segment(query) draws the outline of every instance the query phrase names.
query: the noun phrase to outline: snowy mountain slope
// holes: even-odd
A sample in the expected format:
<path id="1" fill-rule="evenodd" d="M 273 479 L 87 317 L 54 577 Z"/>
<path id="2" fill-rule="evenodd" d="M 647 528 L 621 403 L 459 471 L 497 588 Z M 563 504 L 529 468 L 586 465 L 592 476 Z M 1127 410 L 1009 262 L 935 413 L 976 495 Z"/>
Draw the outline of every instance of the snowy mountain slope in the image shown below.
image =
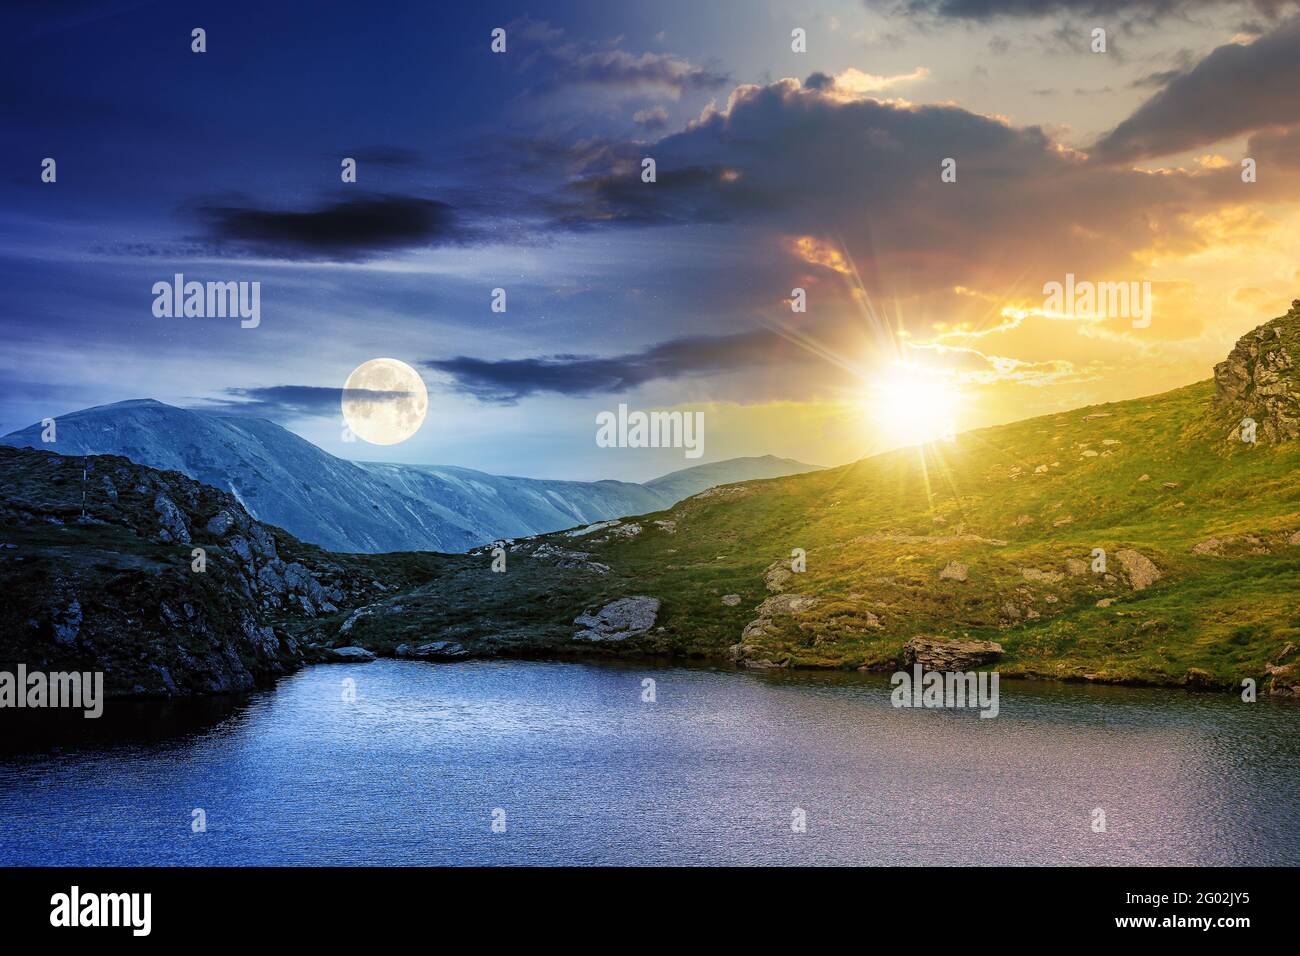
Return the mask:
<path id="1" fill-rule="evenodd" d="M 672 503 L 643 485 L 616 481 L 583 482 L 543 480 L 498 476 L 459 467 L 427 465 L 404 465 L 384 463 L 359 463 L 359 466 L 403 494 L 415 498 L 479 535 L 479 543 L 503 537 L 520 537 L 562 529 L 599 520 L 660 510 Z"/>
<path id="2" fill-rule="evenodd" d="M 403 550 L 458 551 L 483 542 L 420 502 L 405 499 L 357 465 L 335 457 L 270 421 L 196 412 L 149 400 L 135 400 L 86 409 L 57 418 L 56 442 L 42 443 L 39 424 L 0 438 L 4 444 L 37 448 L 65 455 L 116 454 L 148 467 L 178 471 L 201 482 L 232 493 L 256 519 L 284 528 L 306 541 L 335 551 L 372 552 Z"/>
<path id="3" fill-rule="evenodd" d="M 356 463 L 335 457 L 275 423 L 265 420 L 182 409 L 152 400 L 134 400 L 86 409 L 58 417 L 56 442 L 42 443 L 39 423 L 0 438 L 2 444 L 39 448 L 65 455 L 117 454 L 145 466 L 176 472 L 235 495 L 256 519 L 283 528 L 304 541 L 337 551 L 365 553 L 406 550 L 463 551 L 498 538 L 527 536 L 628 515 L 657 511 L 717 483 L 803 472 L 813 467 L 777 458 L 738 459 L 683 470 L 644 485 L 617 481 L 554 481 L 498 476 L 459 467 Z"/>

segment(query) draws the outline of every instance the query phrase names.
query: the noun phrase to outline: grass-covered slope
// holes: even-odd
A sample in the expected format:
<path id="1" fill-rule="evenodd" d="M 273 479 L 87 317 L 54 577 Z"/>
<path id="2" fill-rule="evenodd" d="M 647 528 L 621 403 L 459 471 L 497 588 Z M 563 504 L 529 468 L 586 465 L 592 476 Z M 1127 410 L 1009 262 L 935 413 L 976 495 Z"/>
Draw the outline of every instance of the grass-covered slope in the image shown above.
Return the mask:
<path id="1" fill-rule="evenodd" d="M 1248 360 L 1247 385 L 1231 395 L 1211 380 L 1158 396 L 1076 410 L 959 435 L 956 441 L 902 450 L 825 471 L 711 489 L 660 513 L 575 535 L 560 533 L 509 544 L 507 573 L 490 573 L 488 552 L 462 558 L 437 585 L 389 599 L 402 613 L 376 613 L 357 632 L 381 647 L 420 638 L 460 640 L 477 653 L 659 653 L 729 658 L 752 666 L 893 667 L 909 638 L 922 633 L 997 640 L 1005 650 L 1001 672 L 1045 677 L 1228 687 L 1249 676 L 1280 691 L 1294 683 L 1294 645 L 1300 644 L 1300 443 L 1261 426 L 1279 408 L 1277 378 L 1257 397 L 1258 376 Z M 615 644 L 575 640 L 574 615 L 632 595 L 661 601 L 654 628 Z M 1236 430 L 1243 413 L 1260 417 L 1260 441 L 1244 444 Z M 1300 323 L 1300 308 L 1271 324 L 1283 344 Z M 806 571 L 790 572 L 793 549 L 806 553 Z M 1269 347 L 1259 369 L 1287 364 Z M 1105 571 L 1094 571 L 1094 549 L 1105 551 Z M 1280 392 L 1296 386 L 1287 373 Z"/>

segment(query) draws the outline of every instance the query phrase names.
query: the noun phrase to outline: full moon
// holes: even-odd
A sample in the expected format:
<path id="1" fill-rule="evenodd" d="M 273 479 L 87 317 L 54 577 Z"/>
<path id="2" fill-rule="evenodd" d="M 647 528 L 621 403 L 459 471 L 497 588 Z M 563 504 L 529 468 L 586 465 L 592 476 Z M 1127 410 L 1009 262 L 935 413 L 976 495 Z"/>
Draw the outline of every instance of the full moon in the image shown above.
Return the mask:
<path id="1" fill-rule="evenodd" d="M 392 445 L 406 440 L 418 431 L 425 419 L 428 408 L 427 389 L 418 373 L 407 364 L 393 358 L 375 358 L 360 365 L 350 374 L 345 384 L 342 401 L 342 413 L 351 431 L 366 441 L 378 445 Z"/>

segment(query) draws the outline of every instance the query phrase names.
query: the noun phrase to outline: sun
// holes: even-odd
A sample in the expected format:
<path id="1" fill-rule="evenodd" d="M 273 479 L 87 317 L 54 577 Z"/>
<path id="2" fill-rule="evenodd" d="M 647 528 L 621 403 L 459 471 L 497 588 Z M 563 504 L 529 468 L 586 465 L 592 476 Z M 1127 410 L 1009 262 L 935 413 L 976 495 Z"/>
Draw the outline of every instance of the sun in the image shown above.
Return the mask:
<path id="1" fill-rule="evenodd" d="M 954 437 L 962 397 L 936 374 L 915 366 L 899 366 L 879 381 L 872 384 L 863 403 L 871 418 L 873 427 L 894 446 L 911 446 Z"/>

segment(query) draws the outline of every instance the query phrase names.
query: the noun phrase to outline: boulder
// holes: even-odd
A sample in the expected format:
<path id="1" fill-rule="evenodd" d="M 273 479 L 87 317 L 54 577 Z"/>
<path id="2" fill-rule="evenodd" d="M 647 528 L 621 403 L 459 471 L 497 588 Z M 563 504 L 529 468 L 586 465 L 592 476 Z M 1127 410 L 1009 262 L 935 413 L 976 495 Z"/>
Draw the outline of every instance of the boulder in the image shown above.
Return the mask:
<path id="1" fill-rule="evenodd" d="M 56 642 L 66 645 L 74 645 L 78 637 L 83 620 L 83 614 L 81 606 L 78 600 L 74 598 L 64 610 L 53 621 L 53 630 Z"/>
<path id="2" fill-rule="evenodd" d="M 557 566 L 564 569 L 588 570 L 601 575 L 610 572 L 610 567 L 603 563 L 592 561 L 590 553 L 563 549 L 545 542 L 533 550 L 530 557 L 551 561 Z"/>
<path id="3" fill-rule="evenodd" d="M 1223 551 L 1224 544 L 1231 541 L 1231 538 L 1221 539 L 1212 537 L 1194 545 L 1191 550 L 1193 554 L 1221 556 Z"/>
<path id="4" fill-rule="evenodd" d="M 337 662 L 368 662 L 376 660 L 376 656 L 372 651 L 356 646 L 326 649 L 327 659 Z"/>
<path id="5" fill-rule="evenodd" d="M 941 580 L 951 580 L 959 582 L 964 582 L 968 580 L 968 567 L 960 562 L 952 561 L 940 572 L 939 576 Z"/>
<path id="6" fill-rule="evenodd" d="M 1279 653 L 1274 656 L 1264 669 L 1268 677 L 1262 692 L 1269 696 L 1300 698 L 1300 659 L 1289 660 L 1297 655 L 1298 649 L 1294 643 L 1288 642 Z"/>
<path id="7" fill-rule="evenodd" d="M 768 590 L 779 593 L 784 590 L 794 576 L 790 559 L 783 559 L 769 565 L 764 574 L 764 581 Z"/>
<path id="8" fill-rule="evenodd" d="M 160 528 L 158 535 L 159 539 L 165 542 L 191 543 L 190 530 L 184 514 L 181 510 L 170 498 L 163 494 L 158 494 L 154 502 L 154 510 L 158 517 Z"/>
<path id="9" fill-rule="evenodd" d="M 934 636 L 916 636 L 907 642 L 904 648 L 904 661 L 909 666 L 919 662 L 925 669 L 944 671 L 964 671 L 996 662 L 1002 656 L 1003 648 L 999 643 L 988 641 L 966 641 Z"/>
<path id="10" fill-rule="evenodd" d="M 606 605 L 594 614 L 587 612 L 574 619 L 574 625 L 581 629 L 574 635 L 574 640 L 605 641 L 619 641 L 645 633 L 654 625 L 660 606 L 660 599 L 644 596 L 632 596 L 618 599 Z"/>
<path id="11" fill-rule="evenodd" d="M 1134 590 L 1141 590 L 1160 579 L 1162 575 L 1158 567 L 1148 558 L 1139 552 L 1131 549 L 1120 549 L 1115 554 L 1128 579 L 1131 586 Z"/>
<path id="12" fill-rule="evenodd" d="M 784 593 L 767 598 L 756 609 L 761 618 L 779 615 L 793 615 L 802 613 L 816 605 L 820 599 L 814 596 Z"/>
<path id="13" fill-rule="evenodd" d="M 1271 666 L 1267 669 L 1269 677 L 1264 689 L 1265 694 L 1271 696 L 1300 698 L 1300 662 L 1281 666 Z"/>
<path id="14" fill-rule="evenodd" d="M 207 522 L 206 527 L 207 532 L 217 537 L 224 537 L 230 529 L 239 527 L 240 519 L 233 509 L 222 508 Z"/>
<path id="15" fill-rule="evenodd" d="M 754 669 L 771 669 L 786 668 L 790 666 L 789 658 L 785 657 L 778 661 L 765 657 L 760 657 L 762 650 L 756 646 L 747 644 L 742 642 L 729 647 L 729 658 L 739 666 Z"/>
<path id="16" fill-rule="evenodd" d="M 470 656 L 470 651 L 458 642 L 444 640 L 423 643 L 410 649 L 407 656 L 423 660 L 449 660 L 462 659 Z"/>

